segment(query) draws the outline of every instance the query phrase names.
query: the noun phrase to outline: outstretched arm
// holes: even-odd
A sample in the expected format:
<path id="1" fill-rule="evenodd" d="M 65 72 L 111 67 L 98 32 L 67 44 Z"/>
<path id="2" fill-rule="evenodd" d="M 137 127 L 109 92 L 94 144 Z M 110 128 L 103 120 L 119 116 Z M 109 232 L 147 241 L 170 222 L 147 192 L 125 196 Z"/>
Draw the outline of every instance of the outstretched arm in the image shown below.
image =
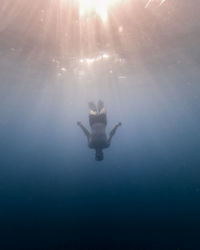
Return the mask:
<path id="1" fill-rule="evenodd" d="M 108 141 L 108 146 L 111 142 L 111 140 L 116 131 L 119 126 L 121 126 L 121 122 L 120 122 L 116 124 L 111 131 L 109 135 L 108 139 L 107 143 Z"/>
<path id="2" fill-rule="evenodd" d="M 77 124 L 83 131 L 89 140 L 89 138 L 90 134 L 88 130 L 84 127 L 80 121 L 78 122 L 77 123 Z"/>

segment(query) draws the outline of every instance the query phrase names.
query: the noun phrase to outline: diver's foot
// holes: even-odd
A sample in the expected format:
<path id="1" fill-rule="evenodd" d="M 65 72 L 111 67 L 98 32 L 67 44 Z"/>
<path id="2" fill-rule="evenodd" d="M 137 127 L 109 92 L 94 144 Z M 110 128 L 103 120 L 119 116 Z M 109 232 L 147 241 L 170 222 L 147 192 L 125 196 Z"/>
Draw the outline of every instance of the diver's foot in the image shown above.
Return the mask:
<path id="1" fill-rule="evenodd" d="M 98 115 L 98 113 L 96 111 L 90 110 L 89 115 L 94 116 Z"/>
<path id="2" fill-rule="evenodd" d="M 99 100 L 97 104 L 98 112 L 101 113 L 102 113 L 103 108 L 104 110 L 104 105 L 103 101 Z"/>
<path id="3" fill-rule="evenodd" d="M 97 112 L 97 110 L 96 106 L 93 102 L 89 102 L 88 105 L 91 110 L 92 111 Z"/>

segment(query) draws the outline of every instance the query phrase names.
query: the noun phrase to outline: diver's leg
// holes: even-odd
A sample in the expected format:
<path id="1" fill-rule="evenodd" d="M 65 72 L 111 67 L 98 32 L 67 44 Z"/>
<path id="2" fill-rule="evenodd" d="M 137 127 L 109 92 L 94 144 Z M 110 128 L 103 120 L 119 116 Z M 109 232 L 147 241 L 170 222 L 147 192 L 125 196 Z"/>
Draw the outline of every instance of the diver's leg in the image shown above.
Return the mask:
<path id="1" fill-rule="evenodd" d="M 106 125 L 107 125 L 107 117 L 105 109 L 103 107 L 103 110 L 102 110 L 100 115 L 103 123 Z"/>
<path id="2" fill-rule="evenodd" d="M 90 111 L 89 116 L 89 120 L 90 126 L 91 126 L 96 123 L 102 123 L 106 125 L 107 125 L 107 119 L 106 112 L 100 113 L 96 113 L 92 111 Z"/>
<path id="3" fill-rule="evenodd" d="M 88 105 L 91 111 L 97 112 L 97 108 L 95 104 L 93 102 L 89 102 Z"/>
<path id="4" fill-rule="evenodd" d="M 101 116 L 97 113 L 92 111 L 90 111 L 89 116 L 89 123 L 92 128 L 92 126 L 93 124 L 101 122 L 99 120 L 99 116 Z"/>
<path id="5" fill-rule="evenodd" d="M 100 99 L 97 104 L 97 109 L 94 103 L 93 102 L 89 102 L 90 111 L 89 114 L 89 121 L 91 127 L 94 123 L 102 123 L 106 125 L 107 125 L 107 118 L 106 111 L 104 107 L 104 104 Z M 98 107 L 98 112 L 97 110 Z"/>
<path id="6" fill-rule="evenodd" d="M 103 124 L 107 125 L 107 119 L 106 112 L 102 112 L 104 113 L 100 113 L 96 116 L 95 121 L 95 122 L 99 123 L 103 123 Z"/>
<path id="7" fill-rule="evenodd" d="M 97 104 L 98 112 L 101 113 L 104 108 L 104 105 L 103 101 L 99 100 Z"/>
<path id="8" fill-rule="evenodd" d="M 91 111 L 89 114 L 89 123 L 91 128 L 94 123 L 94 119 L 95 115 L 91 114 Z"/>

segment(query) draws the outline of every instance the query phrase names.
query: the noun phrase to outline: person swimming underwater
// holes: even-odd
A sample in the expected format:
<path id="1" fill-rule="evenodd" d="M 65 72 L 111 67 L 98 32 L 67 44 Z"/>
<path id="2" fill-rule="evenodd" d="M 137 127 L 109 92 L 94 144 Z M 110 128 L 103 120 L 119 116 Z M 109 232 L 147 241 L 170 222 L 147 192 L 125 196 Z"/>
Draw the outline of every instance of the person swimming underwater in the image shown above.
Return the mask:
<path id="1" fill-rule="evenodd" d="M 98 161 L 102 161 L 104 157 L 103 156 L 103 150 L 104 148 L 108 148 L 110 146 L 111 140 L 116 131 L 119 126 L 121 126 L 121 122 L 117 123 L 113 128 L 107 138 L 106 133 L 107 118 L 106 111 L 104 107 L 104 103 L 100 100 L 99 100 L 96 107 L 96 105 L 92 102 L 88 102 L 90 103 L 88 104 L 90 109 L 89 114 L 89 122 L 91 129 L 91 133 L 84 127 L 80 121 L 77 122 L 77 125 L 82 129 L 88 140 L 88 147 L 94 149 L 95 149 L 96 153 L 95 154 L 95 159 Z"/>

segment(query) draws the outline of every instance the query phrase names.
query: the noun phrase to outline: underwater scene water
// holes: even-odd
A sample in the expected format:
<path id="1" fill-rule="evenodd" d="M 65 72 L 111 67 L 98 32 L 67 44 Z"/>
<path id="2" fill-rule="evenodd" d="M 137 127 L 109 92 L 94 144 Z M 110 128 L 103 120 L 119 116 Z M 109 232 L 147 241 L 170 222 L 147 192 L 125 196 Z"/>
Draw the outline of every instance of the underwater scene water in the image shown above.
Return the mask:
<path id="1" fill-rule="evenodd" d="M 1 232 L 0 249 L 65 249 L 69 250 L 134 249 L 138 250 L 161 249 L 200 249 L 199 237 L 200 227 L 200 94 L 200 24 L 199 13 L 200 3 L 194 0 L 138 1 L 123 1 L 111 9 L 107 20 L 101 20 L 99 15 L 92 12 L 80 18 L 75 1 L 36 1 L 31 3 L 25 0 L 15 2 L 2 0 L 0 12 L 0 195 L 1 201 L 0 210 Z M 104 160 L 100 162 L 95 161 L 94 150 L 88 148 L 86 137 L 77 125 L 77 121 L 81 121 L 89 130 L 88 111 L 88 101 L 96 101 L 103 100 L 107 111 L 108 121 L 107 129 L 108 133 L 117 122 L 122 122 L 112 140 L 111 146 L 104 150 Z"/>

